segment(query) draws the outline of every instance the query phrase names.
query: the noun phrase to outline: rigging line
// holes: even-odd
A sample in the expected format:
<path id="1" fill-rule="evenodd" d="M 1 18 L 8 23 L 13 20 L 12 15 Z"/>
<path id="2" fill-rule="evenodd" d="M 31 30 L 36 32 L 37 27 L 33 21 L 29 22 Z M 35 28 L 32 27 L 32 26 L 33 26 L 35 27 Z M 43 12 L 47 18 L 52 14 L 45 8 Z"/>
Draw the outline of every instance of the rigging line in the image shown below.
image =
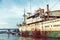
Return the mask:
<path id="1" fill-rule="evenodd" d="M 28 4 L 28 0 L 26 2 L 26 9 L 25 9 L 27 12 Z"/>
<path id="2" fill-rule="evenodd" d="M 30 1 L 30 13 L 31 11 L 31 0 Z"/>
<path id="3" fill-rule="evenodd" d="M 57 3 L 58 5 L 59 0 L 50 8 L 51 9 L 55 6 L 56 6 Z"/>

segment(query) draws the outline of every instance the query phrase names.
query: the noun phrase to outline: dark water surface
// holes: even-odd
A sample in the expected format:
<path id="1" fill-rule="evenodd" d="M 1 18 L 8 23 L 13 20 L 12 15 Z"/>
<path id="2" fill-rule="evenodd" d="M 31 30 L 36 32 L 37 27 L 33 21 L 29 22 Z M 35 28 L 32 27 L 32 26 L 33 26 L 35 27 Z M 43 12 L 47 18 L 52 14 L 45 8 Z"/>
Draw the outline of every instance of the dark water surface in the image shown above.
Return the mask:
<path id="1" fill-rule="evenodd" d="M 26 37 L 21 37 L 17 35 L 7 34 L 0 34 L 0 40 L 60 40 L 60 39 L 54 38 L 50 38 L 46 39 L 42 38 L 38 38 Z"/>

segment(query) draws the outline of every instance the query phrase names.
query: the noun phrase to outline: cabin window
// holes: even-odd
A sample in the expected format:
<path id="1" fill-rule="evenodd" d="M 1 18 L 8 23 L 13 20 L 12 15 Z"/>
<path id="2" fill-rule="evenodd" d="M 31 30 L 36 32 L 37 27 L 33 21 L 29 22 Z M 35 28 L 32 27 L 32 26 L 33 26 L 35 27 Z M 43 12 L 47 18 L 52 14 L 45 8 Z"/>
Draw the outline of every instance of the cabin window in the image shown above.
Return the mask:
<path id="1" fill-rule="evenodd" d="M 53 25 L 53 27 L 60 27 L 60 25 Z"/>

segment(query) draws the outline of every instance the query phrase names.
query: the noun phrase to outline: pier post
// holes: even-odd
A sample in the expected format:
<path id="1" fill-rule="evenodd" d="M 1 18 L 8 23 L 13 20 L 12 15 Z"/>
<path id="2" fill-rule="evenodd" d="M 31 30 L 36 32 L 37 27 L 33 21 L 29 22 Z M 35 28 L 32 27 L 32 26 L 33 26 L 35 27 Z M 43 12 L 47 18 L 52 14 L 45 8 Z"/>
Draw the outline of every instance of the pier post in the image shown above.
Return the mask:
<path id="1" fill-rule="evenodd" d="M 10 29 L 8 29 L 8 35 L 10 33 Z"/>

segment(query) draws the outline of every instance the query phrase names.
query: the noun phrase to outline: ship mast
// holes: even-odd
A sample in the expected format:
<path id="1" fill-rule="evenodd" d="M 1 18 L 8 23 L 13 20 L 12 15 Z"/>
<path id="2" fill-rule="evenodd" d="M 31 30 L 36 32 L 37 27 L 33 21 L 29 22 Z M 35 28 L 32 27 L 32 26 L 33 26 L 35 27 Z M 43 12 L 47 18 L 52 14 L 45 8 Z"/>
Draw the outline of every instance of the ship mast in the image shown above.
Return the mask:
<path id="1" fill-rule="evenodd" d="M 25 9 L 24 10 L 24 16 L 23 14 L 24 18 L 24 26 L 26 24 L 26 20 Z"/>

